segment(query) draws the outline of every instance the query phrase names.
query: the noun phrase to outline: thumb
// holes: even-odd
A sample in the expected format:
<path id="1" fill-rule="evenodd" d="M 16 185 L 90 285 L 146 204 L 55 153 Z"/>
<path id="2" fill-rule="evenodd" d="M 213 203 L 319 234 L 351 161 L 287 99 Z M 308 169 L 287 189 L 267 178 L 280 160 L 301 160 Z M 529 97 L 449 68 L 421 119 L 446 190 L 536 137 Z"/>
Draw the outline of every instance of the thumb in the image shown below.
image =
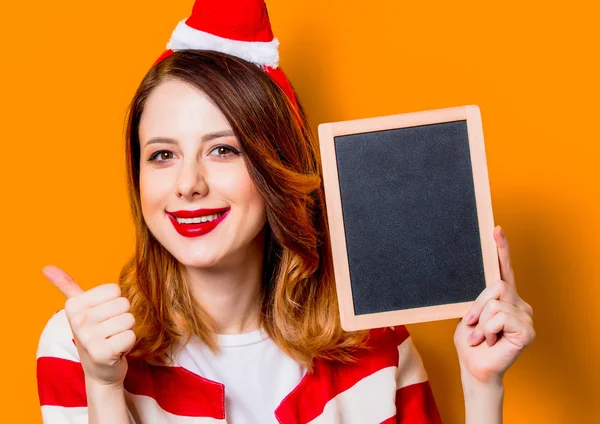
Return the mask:
<path id="1" fill-rule="evenodd" d="M 84 291 L 66 272 L 59 268 L 55 266 L 47 266 L 42 269 L 42 272 L 63 295 L 68 299 L 78 295 L 84 293 Z"/>

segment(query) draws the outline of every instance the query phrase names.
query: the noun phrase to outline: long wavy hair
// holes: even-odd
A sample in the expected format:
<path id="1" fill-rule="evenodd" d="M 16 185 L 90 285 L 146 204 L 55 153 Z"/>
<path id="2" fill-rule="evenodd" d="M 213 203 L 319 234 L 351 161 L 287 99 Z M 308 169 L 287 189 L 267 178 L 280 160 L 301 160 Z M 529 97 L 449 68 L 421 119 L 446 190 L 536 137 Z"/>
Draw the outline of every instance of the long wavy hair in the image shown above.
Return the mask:
<path id="1" fill-rule="evenodd" d="M 175 347 L 185 344 L 194 333 L 214 351 L 218 351 L 215 322 L 194 299 L 185 281 L 183 267 L 151 234 L 142 216 L 139 185 L 140 167 L 140 143 L 138 130 L 145 103 L 153 89 L 166 79 L 180 80 L 206 93 L 227 119 L 245 154 L 245 161 L 250 177 L 265 201 L 267 218 L 261 295 L 260 324 L 277 345 L 291 357 L 312 371 L 313 359 L 353 362 L 358 349 L 365 347 L 367 332 L 347 333 L 341 329 L 334 278 L 318 148 L 301 106 L 295 107 L 280 87 L 259 67 L 236 57 L 212 51 L 185 50 L 176 52 L 153 66 L 148 72 L 134 95 L 127 118 L 126 137 L 126 155 L 129 199 L 136 232 L 136 252 L 120 272 L 119 281 L 123 294 L 131 303 L 131 311 L 135 317 L 137 341 L 128 356 L 156 362 L 166 362 Z"/>

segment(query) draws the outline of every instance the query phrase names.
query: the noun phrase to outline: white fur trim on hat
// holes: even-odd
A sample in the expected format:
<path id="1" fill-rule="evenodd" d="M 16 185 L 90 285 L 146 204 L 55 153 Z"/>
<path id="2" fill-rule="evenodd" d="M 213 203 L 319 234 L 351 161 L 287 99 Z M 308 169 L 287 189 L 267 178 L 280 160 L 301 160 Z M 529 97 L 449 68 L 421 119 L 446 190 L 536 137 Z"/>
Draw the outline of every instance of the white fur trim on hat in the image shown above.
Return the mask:
<path id="1" fill-rule="evenodd" d="M 167 49 L 176 50 L 192 49 L 207 50 L 213 50 L 239 57 L 257 65 L 268 66 L 274 68 L 278 68 L 279 54 L 278 50 L 279 42 L 276 38 L 269 42 L 254 42 L 234 40 L 221 37 L 195 29 L 189 26 L 182 20 L 176 26 L 167 45 Z"/>

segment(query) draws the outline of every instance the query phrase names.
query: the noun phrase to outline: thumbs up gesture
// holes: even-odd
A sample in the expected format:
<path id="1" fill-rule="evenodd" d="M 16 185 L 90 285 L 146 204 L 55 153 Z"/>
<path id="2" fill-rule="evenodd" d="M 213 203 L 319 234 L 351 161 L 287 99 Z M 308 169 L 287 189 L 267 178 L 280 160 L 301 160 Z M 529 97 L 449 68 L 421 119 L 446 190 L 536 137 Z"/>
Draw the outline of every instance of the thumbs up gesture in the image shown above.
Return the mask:
<path id="1" fill-rule="evenodd" d="M 116 284 L 109 284 L 101 285 L 85 291 L 65 272 L 56 266 L 47 266 L 41 272 L 56 286 L 66 298 L 65 312 L 71 328 L 84 372 L 87 380 L 104 385 L 117 386 L 122 384 L 127 371 L 127 363 L 125 355 L 135 345 L 136 337 L 133 328 L 136 321 L 130 312 L 130 304 L 127 298 L 122 297 L 120 287 Z"/>

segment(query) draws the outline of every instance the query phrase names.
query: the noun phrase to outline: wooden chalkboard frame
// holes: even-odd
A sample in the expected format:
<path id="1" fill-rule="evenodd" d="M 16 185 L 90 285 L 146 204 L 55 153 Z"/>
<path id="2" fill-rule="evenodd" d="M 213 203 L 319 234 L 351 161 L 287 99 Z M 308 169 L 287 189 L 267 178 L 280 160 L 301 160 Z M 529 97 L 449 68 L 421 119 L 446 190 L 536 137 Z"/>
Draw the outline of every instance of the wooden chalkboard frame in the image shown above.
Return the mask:
<path id="1" fill-rule="evenodd" d="M 344 223 L 334 138 L 340 136 L 457 121 L 466 121 L 467 125 L 480 237 L 486 286 L 501 278 L 495 242 L 493 238 L 494 223 L 480 111 L 478 106 L 466 106 L 339 122 L 320 124 L 318 130 L 319 136 L 325 194 L 337 292 L 342 328 L 349 331 L 463 317 L 473 302 L 465 302 L 359 315 L 355 314 L 353 302 Z"/>

